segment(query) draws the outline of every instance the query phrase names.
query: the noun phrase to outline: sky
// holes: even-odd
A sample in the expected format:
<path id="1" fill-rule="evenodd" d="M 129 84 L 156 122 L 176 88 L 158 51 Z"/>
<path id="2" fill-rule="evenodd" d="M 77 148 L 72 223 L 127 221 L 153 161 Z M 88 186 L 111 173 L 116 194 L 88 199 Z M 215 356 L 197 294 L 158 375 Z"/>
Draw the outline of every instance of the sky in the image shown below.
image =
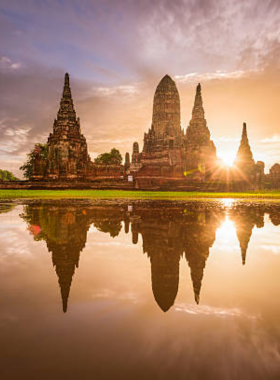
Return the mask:
<path id="1" fill-rule="evenodd" d="M 64 73 L 69 72 L 73 98 L 77 114 L 80 118 L 82 131 L 86 138 L 91 158 L 114 147 L 120 150 L 123 156 L 127 150 L 131 153 L 133 141 L 138 141 L 141 149 L 143 145 L 143 135 L 151 125 L 153 97 L 157 84 L 166 73 L 176 81 L 181 101 L 181 123 L 183 130 L 187 128 L 191 115 L 196 85 L 201 82 L 205 113 L 210 132 L 220 157 L 235 156 L 240 140 L 243 122 L 247 123 L 249 139 L 255 160 L 265 161 L 265 172 L 280 158 L 280 0 L 270 0 L 152 0 L 91 0 L 0 0 L 0 167 L 20 176 L 19 168 L 36 142 L 46 142 L 58 110 L 63 85 Z"/>

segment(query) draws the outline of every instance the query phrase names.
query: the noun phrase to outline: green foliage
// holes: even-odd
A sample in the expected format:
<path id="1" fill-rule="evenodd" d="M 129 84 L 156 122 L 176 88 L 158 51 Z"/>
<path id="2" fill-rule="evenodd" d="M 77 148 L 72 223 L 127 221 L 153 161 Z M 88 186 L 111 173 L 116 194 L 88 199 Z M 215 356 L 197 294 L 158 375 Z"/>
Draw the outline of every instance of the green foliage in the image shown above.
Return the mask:
<path id="1" fill-rule="evenodd" d="M 122 162 L 122 157 L 118 149 L 114 148 L 112 148 L 110 153 L 105 153 L 101 154 L 94 160 L 95 164 L 102 165 L 120 165 Z"/>
<path id="2" fill-rule="evenodd" d="M 117 237 L 120 232 L 122 227 L 120 222 L 119 221 L 111 220 L 102 220 L 104 221 L 95 222 L 94 225 L 98 230 L 107 233 L 109 233 L 112 238 Z"/>
<path id="3" fill-rule="evenodd" d="M 19 180 L 18 178 L 14 176 L 12 172 L 5 170 L 1 170 L 0 168 L 0 180 L 3 181 L 15 181 Z"/>
<path id="4" fill-rule="evenodd" d="M 23 172 L 23 174 L 26 179 L 30 179 L 32 177 L 33 171 L 33 167 L 34 161 L 36 157 L 40 157 L 42 159 L 46 159 L 47 157 L 48 152 L 48 148 L 47 144 L 36 143 L 32 151 L 29 151 L 31 152 L 27 154 L 27 160 L 20 168 Z"/>
<path id="5" fill-rule="evenodd" d="M 118 190 L 77 190 L 73 189 L 65 190 L 48 190 L 10 189 L 0 189 L 0 199 L 17 199 L 21 198 L 42 199 L 95 199 L 93 200 L 112 199 L 116 201 L 125 199 L 129 200 L 134 199 L 141 199 L 152 200 L 156 199 L 163 200 L 199 200 L 204 201 L 207 199 L 213 199 L 234 198 L 238 199 L 239 198 L 251 200 L 274 202 L 280 202 L 280 190 L 261 190 L 241 192 L 212 192 L 201 192 L 151 191 Z"/>

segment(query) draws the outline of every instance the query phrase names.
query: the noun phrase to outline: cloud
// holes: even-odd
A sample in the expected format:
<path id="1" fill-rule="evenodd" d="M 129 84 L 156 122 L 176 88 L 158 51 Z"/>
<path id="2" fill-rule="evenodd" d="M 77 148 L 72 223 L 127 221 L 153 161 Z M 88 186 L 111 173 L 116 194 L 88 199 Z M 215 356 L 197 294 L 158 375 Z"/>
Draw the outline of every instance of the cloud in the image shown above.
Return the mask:
<path id="1" fill-rule="evenodd" d="M 179 82 L 184 83 L 188 82 L 190 83 L 194 83 L 203 82 L 216 79 L 235 79 L 240 78 L 248 74 L 241 70 L 230 72 L 228 72 L 224 70 L 217 70 L 217 71 L 210 73 L 191 73 L 183 75 L 175 75 L 174 79 Z"/>
<path id="2" fill-rule="evenodd" d="M 115 95 L 124 96 L 131 96 L 135 95 L 139 92 L 137 88 L 137 84 L 132 84 L 130 85 L 123 85 L 108 87 L 97 87 L 95 90 L 96 94 L 100 96 L 111 96 Z"/>
<path id="3" fill-rule="evenodd" d="M 273 135 L 273 136 L 262 139 L 260 142 L 265 144 L 269 143 L 270 144 L 276 144 L 280 143 L 280 135 L 277 134 Z"/>
<path id="4" fill-rule="evenodd" d="M 205 305 L 194 306 L 190 304 L 178 303 L 176 303 L 175 310 L 180 312 L 184 312 L 188 314 L 195 315 L 204 315 L 216 317 L 231 317 L 238 318 L 238 317 L 242 318 L 257 319 L 257 316 L 250 316 L 246 314 L 241 310 L 237 308 L 223 308 Z"/>
<path id="5" fill-rule="evenodd" d="M 280 84 L 274 79 L 280 75 L 280 34 L 278 26 L 280 21 L 280 5 L 278 0 L 264 1 L 257 0 L 248 2 L 228 0 L 182 0 L 153 2 L 146 0 L 139 2 L 121 0 L 117 2 L 105 1 L 49 1 L 40 2 L 33 0 L 13 2 L 2 0 L 0 11 L 0 121 L 1 141 L 0 148 L 1 166 L 6 169 L 17 170 L 15 162 L 19 162 L 37 141 L 46 141 L 58 109 L 64 72 L 69 71 L 76 110 L 81 119 L 82 130 L 87 139 L 91 154 L 95 155 L 111 148 L 113 143 L 123 154 L 130 150 L 133 142 L 138 140 L 142 144 L 143 134 L 151 125 L 153 94 L 160 79 L 167 73 L 173 76 L 177 84 L 181 99 L 182 127 L 186 128 L 190 118 L 196 84 L 201 81 L 206 116 L 212 136 L 220 148 L 235 149 L 241 134 L 242 122 L 247 121 L 250 141 L 254 152 L 270 164 L 280 159 L 276 146 L 272 153 L 267 147 L 271 142 L 264 140 L 278 134 L 278 102 Z"/>
<path id="6" fill-rule="evenodd" d="M 16 70 L 20 68 L 21 66 L 22 65 L 18 62 L 14 62 L 9 58 L 5 56 L 1 56 L 3 57 L 0 57 L 0 70 L 4 71 L 7 70 Z"/>

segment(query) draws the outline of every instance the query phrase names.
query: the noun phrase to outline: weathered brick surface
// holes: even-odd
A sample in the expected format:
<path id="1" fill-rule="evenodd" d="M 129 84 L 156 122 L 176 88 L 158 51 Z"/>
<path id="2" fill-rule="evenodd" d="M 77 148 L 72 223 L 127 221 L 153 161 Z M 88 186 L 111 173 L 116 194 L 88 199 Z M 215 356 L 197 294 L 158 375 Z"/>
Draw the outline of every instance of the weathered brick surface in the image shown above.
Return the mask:
<path id="1" fill-rule="evenodd" d="M 255 163 L 249 142 L 247 132 L 247 128 L 246 123 L 243 123 L 242 135 L 239 147 L 234 164 L 234 171 L 232 174 L 232 180 L 245 180 L 249 184 L 253 184 L 257 187 L 261 187 L 264 180 L 264 164 L 261 160 Z"/>
<path id="2" fill-rule="evenodd" d="M 180 116 L 180 100 L 178 91 L 175 82 L 167 75 L 161 79 L 154 96 L 152 125 L 148 132 L 144 134 L 144 144 L 142 152 L 139 154 L 139 148 L 136 142 L 133 147 L 132 162 L 128 171 L 134 174 L 137 180 L 137 184 L 141 187 L 143 183 L 157 184 L 161 185 L 166 182 L 182 180 L 181 186 L 186 186 L 188 181 L 204 181 L 207 175 L 207 171 L 213 167 L 216 163 L 216 150 L 214 144 L 210 139 L 210 133 L 205 120 L 201 92 L 201 85 L 197 87 L 196 95 L 191 120 L 185 135 L 181 127 Z"/>
<path id="3" fill-rule="evenodd" d="M 190 121 L 186 131 L 185 141 L 186 163 L 188 170 L 197 170 L 206 173 L 213 168 L 216 164 L 217 157 L 216 156 L 216 150 L 215 146 L 213 142 L 210 138 L 210 132 L 207 126 L 206 120 L 204 116 L 204 111 L 201 90 L 201 86 L 200 83 L 197 87 L 194 105 L 192 112 L 192 118 Z"/>
<path id="4" fill-rule="evenodd" d="M 88 153 L 87 145 L 85 137 L 81 134 L 80 121 L 78 117 L 77 119 L 73 103 L 69 81 L 69 76 L 66 72 L 63 92 L 58 113 L 53 126 L 53 133 L 51 133 L 48 139 L 48 153 L 47 172 L 46 177 L 55 179 L 60 178 L 85 178 L 87 173 L 90 160 Z"/>
<path id="5" fill-rule="evenodd" d="M 66 73 L 62 96 L 58 113 L 53 126 L 53 130 L 48 139 L 48 159 L 41 159 L 39 153 L 34 163 L 34 168 L 33 180 L 51 187 L 55 186 L 52 181 L 56 181 L 58 187 L 72 183 L 71 187 L 79 187 L 85 183 L 90 187 L 115 188 L 160 189 L 189 189 L 194 190 L 198 189 L 227 190 L 233 189 L 260 188 L 264 186 L 265 181 L 271 181 L 271 186 L 280 187 L 280 174 L 277 166 L 272 168 L 269 176 L 265 177 L 264 172 L 264 163 L 260 161 L 255 163 L 248 139 L 246 125 L 244 124 L 241 142 L 237 155 L 234 169 L 225 169 L 218 165 L 215 146 L 211 138 L 204 111 L 200 84 L 197 86 L 192 116 L 185 134 L 181 128 L 180 111 L 180 97 L 175 83 L 168 75 L 164 76 L 158 85 L 154 94 L 152 121 L 151 128 L 144 135 L 143 151 L 139 150 L 138 142 L 134 142 L 132 155 L 126 154 L 124 165 L 97 165 L 90 160 L 86 140 L 81 131 L 80 122 L 76 115 L 73 103 L 69 81 L 69 75 Z M 46 181 L 52 182 L 49 186 Z"/>
<path id="6" fill-rule="evenodd" d="M 81 132 L 80 121 L 76 114 L 72 98 L 69 80 L 69 76 L 66 72 L 65 76 L 63 92 L 58 113 L 53 125 L 53 131 L 49 136 L 47 144 L 48 146 L 48 156 L 46 160 L 42 160 L 38 154 L 35 160 L 33 170 L 33 180 L 54 180 L 58 181 L 69 180 L 94 180 L 99 177 L 104 179 L 111 178 L 119 179 L 124 176 L 124 165 L 97 165 L 92 162 L 89 155 L 86 140 Z"/>

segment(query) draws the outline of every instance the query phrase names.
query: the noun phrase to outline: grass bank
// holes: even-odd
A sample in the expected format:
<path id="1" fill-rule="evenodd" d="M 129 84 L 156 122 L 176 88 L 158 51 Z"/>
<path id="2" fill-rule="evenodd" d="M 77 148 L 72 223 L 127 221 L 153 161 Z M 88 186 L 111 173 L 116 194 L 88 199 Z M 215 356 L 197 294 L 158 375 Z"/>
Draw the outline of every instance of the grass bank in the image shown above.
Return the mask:
<path id="1" fill-rule="evenodd" d="M 112 199 L 110 200 L 119 199 L 145 199 L 180 200 L 203 199 L 231 198 L 244 199 L 271 200 L 280 201 L 280 191 L 259 191 L 237 192 L 218 193 L 196 192 L 174 192 L 152 191 L 136 191 L 114 190 L 14 190 L 9 189 L 5 190 L 0 190 L 0 200 L 7 199 Z"/>

